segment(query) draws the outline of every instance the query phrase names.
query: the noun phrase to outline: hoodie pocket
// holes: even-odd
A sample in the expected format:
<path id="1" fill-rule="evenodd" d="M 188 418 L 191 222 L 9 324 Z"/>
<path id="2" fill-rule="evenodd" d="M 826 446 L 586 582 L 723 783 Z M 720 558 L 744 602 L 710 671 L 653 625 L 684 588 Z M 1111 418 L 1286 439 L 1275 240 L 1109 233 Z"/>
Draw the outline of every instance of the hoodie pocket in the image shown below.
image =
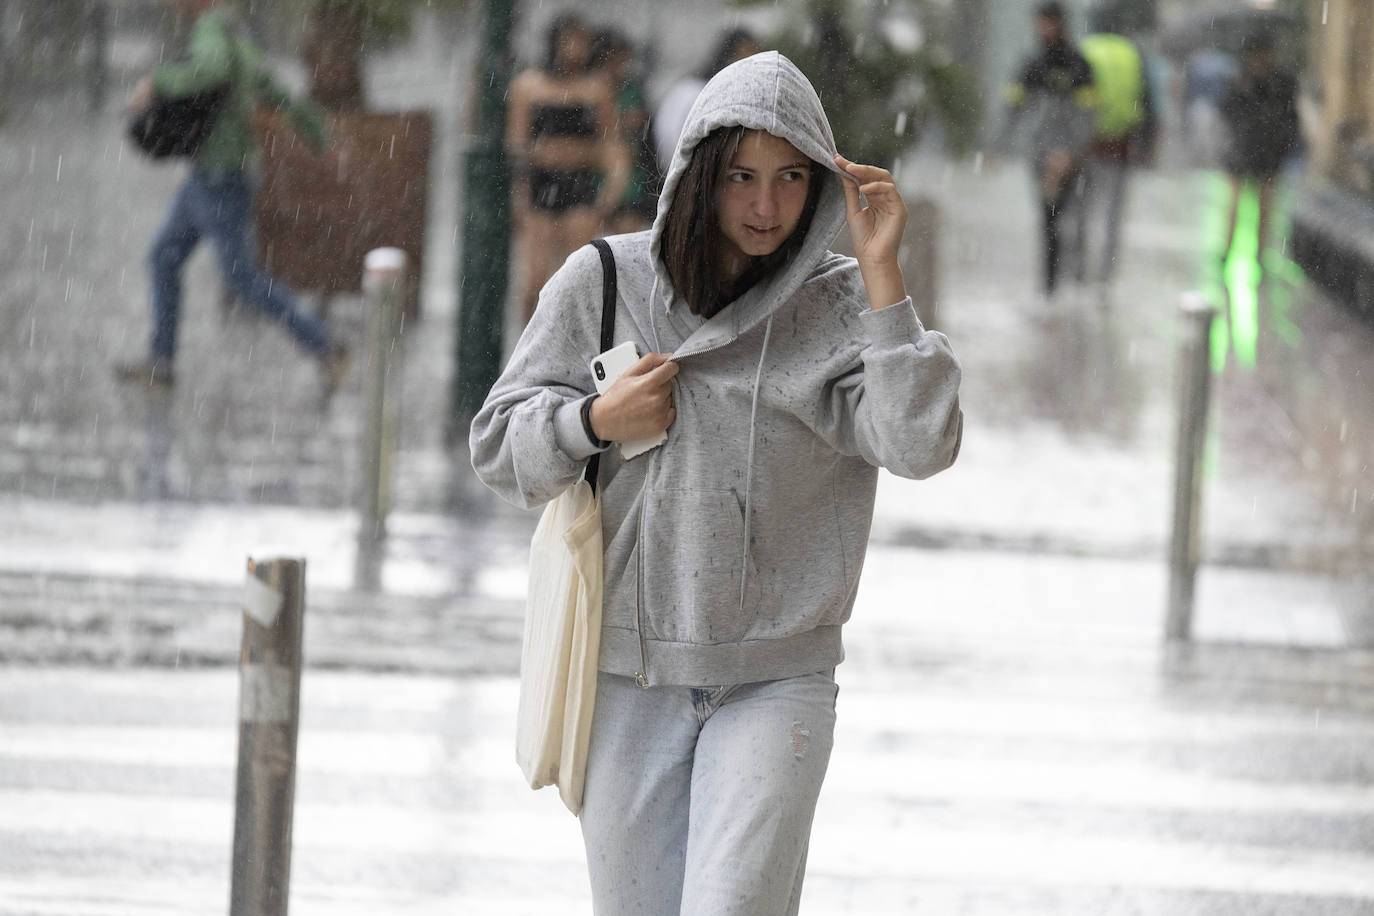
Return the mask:
<path id="1" fill-rule="evenodd" d="M 760 601 L 761 585 L 752 559 L 746 560 L 743 506 L 734 490 L 666 489 L 650 491 L 646 499 L 642 538 L 638 546 L 642 556 L 643 595 L 646 635 L 665 640 L 710 644 L 737 641 L 749 630 L 749 622 Z M 742 578 L 745 591 L 741 610 Z"/>

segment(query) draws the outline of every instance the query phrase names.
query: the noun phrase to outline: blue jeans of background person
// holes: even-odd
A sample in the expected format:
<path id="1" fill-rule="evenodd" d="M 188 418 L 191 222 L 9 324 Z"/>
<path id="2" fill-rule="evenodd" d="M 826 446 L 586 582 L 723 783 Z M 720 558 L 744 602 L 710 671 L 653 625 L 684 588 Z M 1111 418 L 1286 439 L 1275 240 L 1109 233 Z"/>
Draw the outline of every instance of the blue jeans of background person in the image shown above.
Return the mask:
<path id="1" fill-rule="evenodd" d="M 633 679 L 603 673 L 599 675 L 581 819 L 596 916 L 786 916 L 797 913 L 813 816 L 832 748 L 837 688 L 831 671 L 783 680 L 719 687 L 639 687 Z"/>
<path id="2" fill-rule="evenodd" d="M 179 190 L 148 254 L 153 297 L 152 361 L 170 368 L 174 359 L 182 297 L 182 268 L 201 238 L 208 238 L 215 249 L 225 285 L 236 298 L 270 317 L 282 322 L 304 349 L 321 356 L 329 347 L 329 338 L 321 323 L 298 309 L 294 295 L 285 285 L 260 271 L 249 231 L 253 210 L 253 189 L 248 176 L 241 171 L 214 176 L 194 170 Z"/>

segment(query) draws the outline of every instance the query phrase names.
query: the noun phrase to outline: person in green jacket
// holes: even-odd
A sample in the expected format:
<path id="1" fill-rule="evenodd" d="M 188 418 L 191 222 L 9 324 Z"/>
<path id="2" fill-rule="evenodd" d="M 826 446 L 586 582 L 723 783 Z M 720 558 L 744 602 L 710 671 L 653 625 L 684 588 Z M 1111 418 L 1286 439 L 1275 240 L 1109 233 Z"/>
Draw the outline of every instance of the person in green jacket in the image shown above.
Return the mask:
<path id="1" fill-rule="evenodd" d="M 260 270 L 250 231 L 258 151 L 250 119 L 259 104 L 285 111 L 296 128 L 316 152 L 325 148 L 323 119 L 313 105 L 297 103 L 265 65 L 262 51 L 238 33 L 216 0 L 164 0 L 178 16 L 192 21 L 187 56 L 161 64 L 136 87 L 129 106 L 134 113 L 146 109 L 155 95 L 178 98 L 229 85 L 229 94 L 209 134 L 193 157 L 191 172 L 179 189 L 148 253 L 152 294 L 152 332 L 147 360 L 118 366 L 116 372 L 121 379 L 165 387 L 171 385 L 182 296 L 182 268 L 202 237 L 214 245 L 225 285 L 240 301 L 281 322 L 305 350 L 321 361 L 327 395 L 341 383 L 347 363 L 347 349 L 332 339 L 320 321 L 300 309 L 289 287 Z"/>
<path id="2" fill-rule="evenodd" d="M 1069 257 L 1080 283 L 1110 284 L 1114 273 L 1129 168 L 1152 159 L 1156 132 L 1156 109 L 1146 61 L 1138 46 L 1123 34 L 1121 15 L 1114 5 L 1106 5 L 1095 10 L 1090 33 L 1079 41 L 1079 50 L 1091 67 L 1096 95 L 1096 126 L 1082 174 L 1082 204 L 1077 210 L 1077 228 L 1071 235 L 1073 250 Z"/>

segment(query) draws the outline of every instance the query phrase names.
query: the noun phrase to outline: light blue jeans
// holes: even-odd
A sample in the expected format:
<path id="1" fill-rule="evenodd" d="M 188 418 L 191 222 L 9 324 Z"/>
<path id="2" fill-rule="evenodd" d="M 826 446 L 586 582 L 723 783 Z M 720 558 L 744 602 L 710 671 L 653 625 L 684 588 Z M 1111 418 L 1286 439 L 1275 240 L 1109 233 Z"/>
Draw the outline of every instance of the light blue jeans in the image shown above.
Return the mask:
<path id="1" fill-rule="evenodd" d="M 668 686 L 640 688 L 633 679 L 602 673 L 599 677 L 581 820 L 596 916 L 790 916 L 798 910 L 812 819 L 832 748 L 837 688 L 831 671 L 776 681 L 706 688 Z"/>

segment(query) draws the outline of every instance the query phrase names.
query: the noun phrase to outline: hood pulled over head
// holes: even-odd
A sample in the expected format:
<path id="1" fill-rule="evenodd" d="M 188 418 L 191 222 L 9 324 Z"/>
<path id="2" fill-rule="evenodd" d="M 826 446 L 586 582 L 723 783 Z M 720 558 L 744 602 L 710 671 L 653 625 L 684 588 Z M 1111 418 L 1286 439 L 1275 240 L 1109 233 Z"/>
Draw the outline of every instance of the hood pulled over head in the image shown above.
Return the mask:
<path id="1" fill-rule="evenodd" d="M 651 253 L 660 286 L 666 293 L 673 286 L 662 260 L 661 244 L 668 212 L 696 145 L 717 129 L 737 126 L 767 132 L 788 141 L 822 168 L 812 179 L 824 182 L 807 234 L 794 259 L 766 282 L 767 295 L 750 303 L 749 311 L 767 313 L 792 294 L 823 256 L 846 218 L 842 180 L 848 180 L 833 163 L 836 150 L 833 134 L 816 91 L 803 73 L 787 58 L 774 50 L 747 57 L 721 70 L 702 89 L 690 111 L 665 179 L 651 238 Z"/>

